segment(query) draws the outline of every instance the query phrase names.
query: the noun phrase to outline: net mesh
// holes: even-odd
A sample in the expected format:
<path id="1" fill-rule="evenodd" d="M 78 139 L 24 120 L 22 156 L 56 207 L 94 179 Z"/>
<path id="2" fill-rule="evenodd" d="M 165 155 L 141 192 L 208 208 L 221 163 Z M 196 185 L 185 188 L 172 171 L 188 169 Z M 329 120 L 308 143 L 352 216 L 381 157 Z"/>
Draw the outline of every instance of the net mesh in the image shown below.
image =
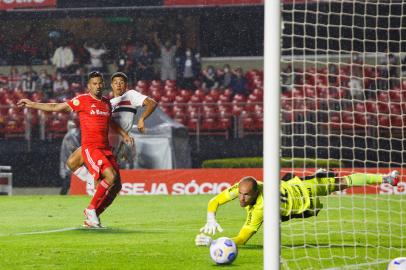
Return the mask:
<path id="1" fill-rule="evenodd" d="M 357 173 L 386 174 L 397 169 L 403 178 L 402 164 L 405 157 L 404 128 L 406 121 L 406 53 L 406 4 L 401 1 L 291 1 L 281 2 L 282 47 L 281 54 L 281 137 L 282 173 L 291 172 L 301 176 L 313 174 L 317 168 L 334 169 L 341 176 Z M 294 219 L 281 223 L 281 258 L 283 269 L 326 269 L 335 267 L 353 269 L 384 269 L 390 260 L 405 254 L 404 215 L 403 209 L 405 186 L 402 182 L 396 188 L 387 183 L 361 186 L 330 194 L 319 198 L 323 206 L 317 217 Z"/>

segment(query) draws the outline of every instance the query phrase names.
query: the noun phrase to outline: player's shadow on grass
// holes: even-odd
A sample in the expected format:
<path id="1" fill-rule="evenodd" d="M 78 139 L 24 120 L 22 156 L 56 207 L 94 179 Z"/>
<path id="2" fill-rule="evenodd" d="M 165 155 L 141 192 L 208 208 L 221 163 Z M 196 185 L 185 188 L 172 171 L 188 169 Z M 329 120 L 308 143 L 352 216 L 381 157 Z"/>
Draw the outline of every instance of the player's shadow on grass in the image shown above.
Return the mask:
<path id="1" fill-rule="evenodd" d="M 242 249 L 255 250 L 261 250 L 263 249 L 263 245 L 257 244 L 259 245 L 246 245 L 238 246 L 238 249 Z"/>

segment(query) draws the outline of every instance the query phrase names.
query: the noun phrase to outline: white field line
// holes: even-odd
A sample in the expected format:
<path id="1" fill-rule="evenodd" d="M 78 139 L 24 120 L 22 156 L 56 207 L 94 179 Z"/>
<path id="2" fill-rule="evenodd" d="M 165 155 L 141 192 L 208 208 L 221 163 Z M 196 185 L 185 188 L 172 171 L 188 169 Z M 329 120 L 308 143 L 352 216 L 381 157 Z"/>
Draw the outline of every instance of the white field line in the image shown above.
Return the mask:
<path id="1" fill-rule="evenodd" d="M 379 260 L 374 262 L 368 263 L 356 264 L 350 265 L 346 265 L 334 268 L 323 269 L 326 270 L 331 270 L 348 269 L 365 269 L 362 267 L 367 266 L 369 266 L 378 264 L 389 263 L 390 260 Z"/>
<path id="2" fill-rule="evenodd" d="M 5 234 L 0 234 L 0 237 L 11 236 L 31 235 L 44 234 L 56 233 L 69 231 L 80 230 L 92 230 L 96 231 L 101 230 L 121 230 L 118 228 L 111 228 L 109 227 L 97 229 L 93 228 L 77 227 L 72 227 L 68 228 L 65 228 L 49 230 L 40 231 L 24 232 Z M 169 228 L 163 228 L 161 229 L 123 229 L 123 231 L 146 232 L 177 232 L 181 229 Z M 181 231 L 196 231 L 196 233 L 200 233 L 198 229 L 193 229 L 189 228 L 189 229 L 182 228 Z"/>

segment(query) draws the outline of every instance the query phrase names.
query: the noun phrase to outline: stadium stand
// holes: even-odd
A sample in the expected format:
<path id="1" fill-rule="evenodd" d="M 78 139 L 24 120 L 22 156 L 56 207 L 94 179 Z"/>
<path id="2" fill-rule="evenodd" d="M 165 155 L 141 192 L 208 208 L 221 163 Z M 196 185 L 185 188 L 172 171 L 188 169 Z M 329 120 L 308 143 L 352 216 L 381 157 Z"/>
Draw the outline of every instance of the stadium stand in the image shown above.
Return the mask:
<path id="1" fill-rule="evenodd" d="M 180 88 L 175 81 L 161 81 L 157 80 L 147 81 L 140 80 L 132 86 L 138 91 L 150 96 L 158 102 L 161 108 L 166 114 L 188 127 L 191 135 L 197 134 L 202 135 L 219 135 L 228 138 L 233 130 L 238 130 L 239 138 L 248 134 L 255 134 L 262 133 L 263 121 L 263 78 L 262 71 L 250 70 L 245 75 L 248 83 L 247 88 L 250 94 L 246 96 L 239 94 L 234 94 L 230 88 L 224 89 L 214 89 L 207 91 L 199 88 L 193 91 Z M 8 137 L 25 137 L 27 120 L 32 127 L 44 122 L 45 128 L 45 137 L 49 139 L 60 138 L 66 133 L 66 125 L 70 115 L 61 113 L 45 114 L 16 110 L 15 105 L 18 99 L 26 97 L 38 102 L 61 102 L 62 100 L 47 97 L 42 91 L 24 92 L 20 89 L 9 89 L 3 86 L 0 90 L 0 102 L 2 115 L 5 115 L 1 125 L 0 133 Z M 76 85 L 71 84 L 68 96 L 72 97 L 81 93 Z"/>

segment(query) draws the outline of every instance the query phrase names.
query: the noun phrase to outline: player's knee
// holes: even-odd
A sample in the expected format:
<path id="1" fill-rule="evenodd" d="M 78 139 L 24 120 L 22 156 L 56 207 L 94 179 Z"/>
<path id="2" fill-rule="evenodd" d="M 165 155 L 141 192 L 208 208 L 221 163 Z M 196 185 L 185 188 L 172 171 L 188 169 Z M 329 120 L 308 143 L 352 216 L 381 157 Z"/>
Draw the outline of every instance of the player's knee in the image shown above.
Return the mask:
<path id="1" fill-rule="evenodd" d="M 115 170 L 109 169 L 107 170 L 106 170 L 104 174 L 106 175 L 104 175 L 105 177 L 105 181 L 111 185 L 115 184 L 116 181 L 117 183 L 118 176 L 117 172 Z"/>
<path id="2" fill-rule="evenodd" d="M 117 182 L 116 181 L 113 187 L 114 193 L 119 193 L 121 191 L 122 187 L 122 185 L 120 181 Z"/>
<path id="3" fill-rule="evenodd" d="M 66 163 L 67 167 L 73 172 L 74 171 L 78 168 L 76 168 L 76 163 L 74 158 L 73 157 L 69 157 Z"/>

